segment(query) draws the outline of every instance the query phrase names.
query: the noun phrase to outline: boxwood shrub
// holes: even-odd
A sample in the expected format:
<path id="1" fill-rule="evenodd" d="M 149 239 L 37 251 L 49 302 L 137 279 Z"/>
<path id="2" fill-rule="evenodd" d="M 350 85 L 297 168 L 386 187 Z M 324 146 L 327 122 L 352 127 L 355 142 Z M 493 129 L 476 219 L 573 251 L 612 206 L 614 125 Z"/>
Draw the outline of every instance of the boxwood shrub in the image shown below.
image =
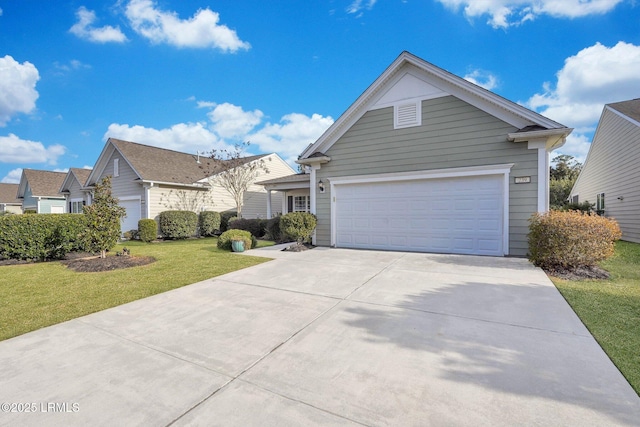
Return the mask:
<path id="1" fill-rule="evenodd" d="M 280 229 L 280 216 L 276 216 L 268 220 L 266 226 L 266 238 L 274 241 L 278 243 L 281 243 L 292 240 L 285 238 L 283 234 Z"/>
<path id="2" fill-rule="evenodd" d="M 160 232 L 165 239 L 186 239 L 196 235 L 198 219 L 198 215 L 194 212 L 188 211 L 165 211 L 159 214 L 159 220 Z"/>
<path id="3" fill-rule="evenodd" d="M 315 215 L 304 212 L 293 212 L 282 216 L 279 223 L 282 234 L 300 243 L 306 241 L 308 241 L 316 226 L 317 222 Z"/>
<path id="4" fill-rule="evenodd" d="M 534 214 L 530 219 L 530 231 L 528 235 L 529 251 L 529 259 L 537 266 L 552 269 L 560 267 L 570 269 L 593 266 L 598 262 L 610 257 L 614 252 L 614 242 L 621 238 L 621 231 L 616 221 L 593 213 L 586 213 L 578 211 L 552 211 L 542 214 Z"/>
<path id="5" fill-rule="evenodd" d="M 198 223 L 199 235 L 205 237 L 210 237 L 215 235 L 220 231 L 221 225 L 221 217 L 220 213 L 212 211 L 201 211 L 198 218 Z"/>
<path id="6" fill-rule="evenodd" d="M 221 221 L 220 230 L 222 232 L 227 231 L 229 228 L 229 220 L 236 219 L 237 219 L 237 212 L 233 211 L 226 211 L 220 213 L 221 217 Z"/>
<path id="7" fill-rule="evenodd" d="M 70 252 L 83 250 L 80 235 L 87 225 L 84 214 L 57 214 L 49 215 L 43 214 L 41 215 L 8 215 L 0 218 L 0 259 L 41 260 L 62 259 Z"/>
<path id="8" fill-rule="evenodd" d="M 232 229 L 226 231 L 219 236 L 217 244 L 217 247 L 224 250 L 231 250 L 231 241 L 234 240 L 239 239 L 244 241 L 245 250 L 249 250 L 257 245 L 257 241 L 255 237 L 251 235 L 248 231 L 236 229 Z"/>
<path id="9" fill-rule="evenodd" d="M 138 237 L 141 241 L 146 242 L 151 242 L 157 238 L 158 230 L 158 225 L 155 220 L 151 219 L 142 219 L 138 221 Z"/>

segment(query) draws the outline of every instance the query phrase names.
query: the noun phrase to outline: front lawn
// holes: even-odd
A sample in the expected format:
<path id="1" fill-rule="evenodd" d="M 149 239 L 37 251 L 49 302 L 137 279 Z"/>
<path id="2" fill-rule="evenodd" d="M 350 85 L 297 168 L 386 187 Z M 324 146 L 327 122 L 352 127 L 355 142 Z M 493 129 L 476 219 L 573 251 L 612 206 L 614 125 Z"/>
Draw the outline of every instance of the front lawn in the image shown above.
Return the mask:
<path id="1" fill-rule="evenodd" d="M 217 249 L 215 238 L 145 244 L 140 242 L 126 242 L 124 246 L 130 249 L 132 256 L 152 256 L 157 262 L 144 266 L 98 273 L 81 273 L 70 270 L 59 262 L 40 263 L 6 266 L 0 266 L 0 341 L 34 330 L 183 286 L 264 262 L 269 259 L 247 256 L 241 256 Z M 112 254 L 122 249 L 121 244 L 112 250 Z"/>
<path id="2" fill-rule="evenodd" d="M 568 281 L 551 277 L 553 282 L 601 346 L 638 394 L 640 394 L 640 244 L 618 241 L 616 245 L 615 255 L 600 266 L 611 273 L 611 278 L 607 280 Z"/>

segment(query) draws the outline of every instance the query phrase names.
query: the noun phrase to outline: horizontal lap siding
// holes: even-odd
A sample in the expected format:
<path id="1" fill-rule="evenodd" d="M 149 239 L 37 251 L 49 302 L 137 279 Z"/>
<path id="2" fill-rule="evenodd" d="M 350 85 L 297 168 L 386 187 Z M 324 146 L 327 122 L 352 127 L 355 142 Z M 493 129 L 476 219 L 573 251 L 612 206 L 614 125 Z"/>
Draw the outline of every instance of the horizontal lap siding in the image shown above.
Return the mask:
<path id="1" fill-rule="evenodd" d="M 393 107 L 385 108 L 368 112 L 325 153 L 333 159 L 318 171 L 318 179 L 325 178 L 398 172 L 404 172 L 497 164 L 516 163 L 511 171 L 509 193 L 511 202 L 510 213 L 510 255 L 526 255 L 526 234 L 527 220 L 537 207 L 537 150 L 528 150 L 526 143 L 507 142 L 507 133 L 514 132 L 515 128 L 456 98 L 450 96 L 422 102 L 422 126 L 393 130 Z M 330 190 L 317 197 L 317 211 L 319 219 L 317 234 L 317 244 L 328 246 L 330 242 Z M 514 185 L 512 179 L 516 176 L 531 176 L 531 183 Z"/>
<path id="2" fill-rule="evenodd" d="M 640 170 L 637 166 L 640 162 L 640 127 L 610 111 L 606 110 L 602 117 L 586 162 L 572 194 L 578 194 L 580 202 L 588 201 L 595 204 L 598 193 L 605 193 L 605 215 L 616 219 L 621 227 L 624 240 L 640 243 Z M 625 200 L 617 200 L 621 196 Z"/>
<path id="3" fill-rule="evenodd" d="M 144 201 L 144 190 L 140 182 L 136 181 L 138 177 L 137 175 L 122 156 L 116 151 L 112 155 L 102 173 L 101 178 L 105 176 L 111 176 L 112 192 L 115 198 L 135 197 L 139 197 Z M 115 177 L 113 175 L 114 159 L 119 158 L 119 176 Z"/>

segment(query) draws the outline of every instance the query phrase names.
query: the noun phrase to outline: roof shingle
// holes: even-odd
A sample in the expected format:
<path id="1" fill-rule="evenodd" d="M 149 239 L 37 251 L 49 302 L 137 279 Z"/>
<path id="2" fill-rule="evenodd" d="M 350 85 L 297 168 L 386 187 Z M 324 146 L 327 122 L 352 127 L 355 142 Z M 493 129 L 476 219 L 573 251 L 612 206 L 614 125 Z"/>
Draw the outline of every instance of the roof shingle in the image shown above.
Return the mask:
<path id="1" fill-rule="evenodd" d="M 63 172 L 56 172 L 40 170 L 24 169 L 23 172 L 29 184 L 33 196 L 46 197 L 62 197 L 59 191 L 67 174 Z"/>
<path id="2" fill-rule="evenodd" d="M 21 204 L 21 200 L 17 199 L 17 195 L 19 184 L 0 183 L 0 203 L 5 204 Z"/>

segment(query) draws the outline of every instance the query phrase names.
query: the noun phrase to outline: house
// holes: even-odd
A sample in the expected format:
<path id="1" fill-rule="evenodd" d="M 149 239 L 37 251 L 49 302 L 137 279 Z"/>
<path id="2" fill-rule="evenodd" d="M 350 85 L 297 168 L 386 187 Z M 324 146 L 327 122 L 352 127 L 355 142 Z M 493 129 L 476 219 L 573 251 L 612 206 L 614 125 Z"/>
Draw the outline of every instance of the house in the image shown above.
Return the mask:
<path id="1" fill-rule="evenodd" d="M 64 195 L 60 194 L 59 190 L 67 174 L 63 172 L 56 172 L 40 170 L 23 169 L 18 189 L 17 196 L 22 202 L 22 212 L 49 213 L 65 213 L 66 201 Z"/>
<path id="2" fill-rule="evenodd" d="M 640 163 L 640 98 L 605 105 L 602 113 L 584 165 L 570 194 L 570 200 L 577 203 L 588 202 L 594 203 L 597 211 L 603 212 L 605 216 L 615 218 L 621 228 L 623 240 L 640 243 L 640 171 L 637 167 Z"/>
<path id="3" fill-rule="evenodd" d="M 67 212 L 72 213 L 83 213 L 83 206 L 91 203 L 91 187 L 86 187 L 85 185 L 91 172 L 91 169 L 79 168 L 70 168 L 59 190 L 60 194 L 64 195 L 66 200 Z"/>
<path id="4" fill-rule="evenodd" d="M 226 211 L 235 210 L 236 206 L 231 195 L 219 185 L 212 183 L 208 178 L 220 172 L 222 166 L 219 162 L 208 157 L 165 149 L 112 138 L 109 138 L 85 184 L 86 188 L 93 186 L 104 176 L 111 176 L 112 194 L 119 199 L 119 204 L 127 210 L 121 226 L 122 231 L 137 229 L 138 220 L 146 218 L 156 219 L 161 212 L 168 210 L 189 210 L 197 212 L 203 210 Z M 246 218 L 266 217 L 266 191 L 264 187 L 253 184 L 245 194 L 242 215 Z M 264 161 L 269 171 L 269 176 L 277 177 L 291 174 L 294 170 L 275 153 L 244 158 L 244 162 Z"/>
<path id="5" fill-rule="evenodd" d="M 17 199 L 17 195 L 19 184 L 0 183 L 0 215 L 7 213 L 20 214 L 22 213 L 22 204 L 21 200 Z"/>
<path id="6" fill-rule="evenodd" d="M 524 256 L 527 252 L 528 220 L 533 213 L 548 211 L 549 179 L 549 152 L 563 145 L 571 129 L 437 67 L 407 52 L 403 52 L 362 94 L 317 141 L 302 152 L 297 162 L 308 170 L 309 211 L 317 215 L 315 243 L 322 246 L 371 249 L 506 256 Z M 265 188 L 288 192 L 298 191 L 301 181 L 292 181 L 296 187 L 281 180 L 266 183 Z"/>

